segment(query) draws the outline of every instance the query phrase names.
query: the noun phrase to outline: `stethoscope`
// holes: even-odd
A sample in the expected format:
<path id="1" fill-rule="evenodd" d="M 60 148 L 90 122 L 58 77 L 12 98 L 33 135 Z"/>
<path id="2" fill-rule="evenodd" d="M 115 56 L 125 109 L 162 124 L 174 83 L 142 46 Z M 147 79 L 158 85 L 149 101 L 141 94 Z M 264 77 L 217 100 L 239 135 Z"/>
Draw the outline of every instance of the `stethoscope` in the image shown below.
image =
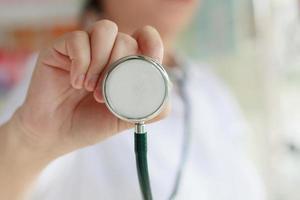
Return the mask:
<path id="1" fill-rule="evenodd" d="M 147 155 L 147 134 L 145 126 L 145 123 L 153 119 L 160 114 L 167 104 L 170 93 L 170 86 L 171 86 L 169 77 L 163 66 L 151 58 L 139 55 L 140 56 L 129 56 L 122 58 L 111 65 L 105 75 L 103 82 L 103 94 L 106 106 L 115 116 L 121 119 L 135 124 L 134 144 L 135 148 L 136 162 L 137 171 L 139 182 L 141 192 L 144 200 L 153 200 L 151 189 L 150 179 L 148 170 Z M 188 134 L 184 139 L 180 165 L 178 169 L 177 175 L 173 190 L 170 199 L 173 199 L 176 195 L 181 177 L 182 171 L 186 158 L 186 153 L 188 145 Z M 185 120 L 189 120 L 187 115 L 185 116 Z"/>

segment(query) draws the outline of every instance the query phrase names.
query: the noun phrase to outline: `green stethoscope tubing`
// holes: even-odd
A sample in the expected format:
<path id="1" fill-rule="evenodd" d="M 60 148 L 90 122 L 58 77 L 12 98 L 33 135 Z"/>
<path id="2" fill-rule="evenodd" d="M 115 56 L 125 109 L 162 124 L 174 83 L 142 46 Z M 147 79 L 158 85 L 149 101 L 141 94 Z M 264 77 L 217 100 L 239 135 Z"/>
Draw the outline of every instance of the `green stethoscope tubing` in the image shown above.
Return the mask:
<path id="1" fill-rule="evenodd" d="M 134 141 L 136 160 L 136 165 L 139 182 L 141 192 L 144 200 L 152 200 L 152 196 L 151 187 L 148 169 L 147 154 L 147 132 L 139 133 L 136 131 L 134 135 Z M 140 126 L 140 124 L 136 124 L 136 126 Z"/>
<path id="2" fill-rule="evenodd" d="M 184 108 L 184 122 L 183 141 L 180 154 L 180 160 L 178 168 L 177 166 L 176 178 L 175 176 L 175 181 L 169 200 L 173 200 L 176 196 L 178 192 L 180 184 L 182 179 L 182 175 L 186 164 L 190 146 L 192 134 L 191 129 L 191 124 L 192 110 L 188 92 L 187 89 L 187 82 L 189 78 L 188 76 L 187 69 L 188 71 L 187 66 L 189 66 L 189 63 L 180 63 L 181 65 L 182 76 L 179 76 L 175 75 L 175 82 L 178 84 L 179 94 L 183 102 Z"/>
<path id="3" fill-rule="evenodd" d="M 112 65 L 110 69 L 106 75 L 104 79 L 103 90 L 103 94 L 106 104 L 110 111 L 118 117 L 124 120 L 133 122 L 135 123 L 134 146 L 136 158 L 136 165 L 139 183 L 141 192 L 144 200 L 152 200 L 153 198 L 151 189 L 150 178 L 148 170 L 147 151 L 147 132 L 145 131 L 144 122 L 151 118 L 151 116 L 146 116 L 143 120 L 135 119 L 129 119 L 116 112 L 112 106 L 109 103 L 106 97 L 105 87 L 105 83 L 106 79 L 111 71 L 120 64 L 128 60 L 135 59 L 140 59 L 145 61 L 150 62 L 158 69 L 159 69 L 164 76 L 165 81 L 168 82 L 169 81 L 168 76 L 162 66 L 150 58 L 143 56 L 129 56 L 121 59 Z M 190 139 L 190 115 L 191 110 L 190 105 L 187 94 L 185 88 L 187 77 L 186 68 L 182 68 L 183 72 L 181 77 L 176 77 L 178 85 L 180 97 L 182 98 L 184 105 L 184 129 L 183 142 L 181 151 L 180 160 L 173 187 L 169 200 L 174 199 L 177 194 L 178 190 L 181 180 L 183 169 L 185 165 L 187 157 L 189 147 Z M 159 113 L 163 106 L 163 105 L 151 115 L 154 116 Z M 166 82 L 166 87 L 170 87 L 169 86 Z"/>

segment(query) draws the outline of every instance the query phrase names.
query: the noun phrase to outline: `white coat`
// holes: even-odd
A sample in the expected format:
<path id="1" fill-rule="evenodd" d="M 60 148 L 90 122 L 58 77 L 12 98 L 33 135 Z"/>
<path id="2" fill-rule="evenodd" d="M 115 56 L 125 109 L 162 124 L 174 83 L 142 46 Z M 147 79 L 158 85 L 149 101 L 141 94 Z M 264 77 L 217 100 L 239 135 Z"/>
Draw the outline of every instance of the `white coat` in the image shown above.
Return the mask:
<path id="1" fill-rule="evenodd" d="M 177 199 L 190 200 L 265 200 L 263 184 L 255 169 L 246 156 L 243 139 L 247 132 L 239 110 L 234 100 L 225 87 L 206 67 L 188 63 L 184 63 L 187 70 L 187 77 L 185 90 L 192 108 L 190 125 L 191 131 L 191 141 L 183 174 L 179 187 Z M 47 167 L 41 175 L 33 192 L 31 200 L 120 200 L 132 200 L 141 199 L 136 172 L 133 143 L 132 129 L 113 137 L 99 144 L 79 150 L 57 159 Z M 173 108 L 169 117 L 159 122 L 147 126 L 149 143 L 148 152 L 148 160 L 154 200 L 166 199 L 170 196 L 174 183 L 180 160 L 184 129 L 184 105 L 175 84 L 171 99 Z M 10 95 L 5 108 L 0 119 L 3 122 L 8 119 L 15 110 L 24 100 L 32 71 L 28 70 L 27 76 L 24 80 Z"/>

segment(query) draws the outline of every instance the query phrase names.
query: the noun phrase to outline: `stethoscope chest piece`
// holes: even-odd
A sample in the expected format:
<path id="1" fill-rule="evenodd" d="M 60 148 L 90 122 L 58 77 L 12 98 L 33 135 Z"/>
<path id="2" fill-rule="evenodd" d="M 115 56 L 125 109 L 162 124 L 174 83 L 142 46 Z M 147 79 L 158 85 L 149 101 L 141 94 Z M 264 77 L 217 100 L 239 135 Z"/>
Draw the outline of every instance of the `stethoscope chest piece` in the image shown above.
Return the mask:
<path id="1" fill-rule="evenodd" d="M 110 111 L 119 118 L 129 122 L 138 123 L 150 120 L 157 116 L 163 108 L 167 100 L 169 93 L 169 79 L 167 74 L 163 67 L 152 59 L 144 56 L 128 56 L 119 60 L 110 66 L 104 78 L 103 85 L 103 94 L 105 102 Z"/>
<path id="2" fill-rule="evenodd" d="M 167 74 L 163 67 L 152 59 L 144 56 L 128 56 L 119 60 L 110 66 L 104 78 L 103 85 L 103 94 L 106 105 L 114 115 L 123 120 L 135 123 L 135 132 L 134 137 L 137 171 L 142 195 L 144 200 L 152 200 L 152 196 L 148 171 L 147 156 L 147 133 L 144 126 L 144 122 L 152 119 L 160 113 L 167 101 L 169 93 L 169 79 Z"/>

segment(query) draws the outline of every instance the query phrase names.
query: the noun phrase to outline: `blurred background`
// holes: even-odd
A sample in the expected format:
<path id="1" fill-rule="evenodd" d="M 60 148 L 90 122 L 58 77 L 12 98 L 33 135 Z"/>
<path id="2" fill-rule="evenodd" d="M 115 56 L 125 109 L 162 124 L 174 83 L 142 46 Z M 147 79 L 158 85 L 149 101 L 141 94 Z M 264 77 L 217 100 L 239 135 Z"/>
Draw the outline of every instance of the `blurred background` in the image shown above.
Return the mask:
<path id="1" fill-rule="evenodd" d="M 184 33 L 185 37 L 180 40 L 178 47 L 186 50 L 189 56 L 201 62 L 209 64 L 224 80 L 236 96 L 249 123 L 252 132 L 247 137 L 249 154 L 257 166 L 261 175 L 264 179 L 268 190 L 268 200 L 300 200 L 300 192 L 298 188 L 300 184 L 300 0 L 202 0 L 202 5 L 195 20 L 190 29 Z M 28 58 L 42 46 L 63 33 L 75 29 L 77 25 L 79 12 L 83 2 L 82 0 L 9 0 L 0 0 L 0 111 L 1 103 L 22 77 Z"/>

